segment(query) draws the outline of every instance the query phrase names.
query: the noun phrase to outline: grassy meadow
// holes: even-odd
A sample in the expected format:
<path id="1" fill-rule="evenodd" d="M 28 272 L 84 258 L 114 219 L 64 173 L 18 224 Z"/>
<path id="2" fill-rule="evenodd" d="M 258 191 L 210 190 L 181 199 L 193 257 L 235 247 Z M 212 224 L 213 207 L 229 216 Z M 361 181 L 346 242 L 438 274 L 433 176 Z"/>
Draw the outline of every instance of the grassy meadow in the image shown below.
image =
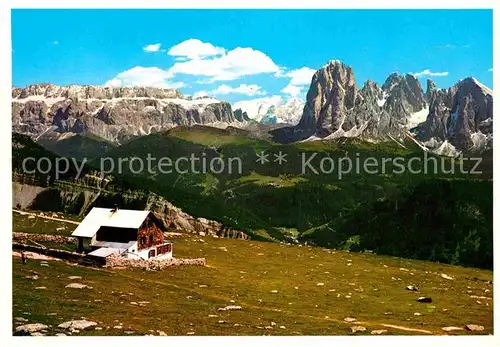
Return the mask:
<path id="1" fill-rule="evenodd" d="M 30 259 L 23 265 L 19 257 L 13 257 L 13 324 L 40 323 L 50 325 L 47 335 L 69 331 L 57 328 L 58 324 L 70 320 L 85 319 L 97 322 L 99 329 L 89 328 L 72 335 L 351 335 L 351 326 L 364 326 L 366 330 L 354 334 L 367 336 L 374 330 L 386 330 L 385 335 L 493 334 L 492 271 L 370 254 L 268 242 L 219 239 L 186 234 L 183 238 L 174 239 L 174 256 L 181 258 L 206 257 L 208 267 L 192 266 L 171 267 L 161 271 L 146 271 L 139 269 L 116 269 L 83 267 L 61 261 L 48 261 L 46 267 L 40 260 Z M 46 222 L 15 213 L 14 218 L 14 231 L 49 233 L 58 227 L 65 226 L 60 234 L 69 236 L 75 225 L 53 221 Z M 467 324 L 483 325 L 485 330 L 477 332 L 460 331 L 446 332 L 440 328 L 451 326 L 463 327 Z M 85 284 L 91 287 L 82 289 L 64 288 L 74 282 Z M 228 305 L 242 306 L 240 311 L 218 311 Z M 432 297 L 432 304 L 416 302 L 419 296 Z M 408 285 L 419 286 L 419 292 L 405 290 Z M 15 318 L 23 317 L 29 321 L 21 323 Z M 355 318 L 354 322 L 344 321 L 346 317 Z M 37 274 L 39 279 L 26 278 Z M 78 275 L 82 279 L 69 279 Z M 416 329 L 408 332 L 402 328 Z M 445 279 L 443 274 L 454 279 Z"/>

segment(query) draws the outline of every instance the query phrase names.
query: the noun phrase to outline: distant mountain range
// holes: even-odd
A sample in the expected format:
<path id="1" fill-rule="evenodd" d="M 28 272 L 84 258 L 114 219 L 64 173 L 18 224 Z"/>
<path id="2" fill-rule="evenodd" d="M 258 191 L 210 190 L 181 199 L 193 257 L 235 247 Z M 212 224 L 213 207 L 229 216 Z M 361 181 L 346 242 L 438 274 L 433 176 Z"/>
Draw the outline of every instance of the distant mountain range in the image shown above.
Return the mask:
<path id="1" fill-rule="evenodd" d="M 112 88 L 97 86 L 57 86 L 49 84 L 31 85 L 25 88 L 12 88 L 12 124 L 14 132 L 28 135 L 36 139 L 51 133 L 53 138 L 56 134 L 73 133 L 89 133 L 114 143 L 120 144 L 132 138 L 171 128 L 180 125 L 189 125 L 202 124 L 216 127 L 239 126 L 239 122 L 236 118 L 229 103 L 206 97 L 193 99 L 183 97 L 181 93 L 175 90 L 143 87 L 128 87 Z"/>
<path id="2" fill-rule="evenodd" d="M 305 101 L 299 99 L 293 98 L 286 100 L 279 96 L 274 96 L 270 97 L 237 102 L 233 104 L 233 109 L 240 109 L 245 112 L 246 112 L 250 119 L 251 119 L 262 124 L 284 124 L 295 125 L 300 121 L 305 103 Z"/>
<path id="3" fill-rule="evenodd" d="M 412 136 L 426 147 L 434 150 L 441 154 L 454 154 L 460 151 L 492 149 L 493 95 L 491 90 L 472 77 L 460 81 L 449 89 L 437 89 L 430 79 L 427 84 L 427 91 L 424 93 L 418 80 L 411 74 L 402 75 L 397 73 L 392 73 L 381 87 L 371 81 L 367 81 L 361 89 L 357 88 L 352 68 L 339 61 L 331 61 L 314 74 L 300 121 L 297 125 L 278 129 L 272 131 L 274 140 L 282 143 L 320 139 L 333 139 L 343 137 L 357 137 L 371 140 L 390 139 Z"/>
<path id="4" fill-rule="evenodd" d="M 355 137 L 372 141 L 401 139 L 409 136 L 420 144 L 424 149 L 428 148 L 440 154 L 453 155 L 465 151 L 484 151 L 492 148 L 493 111 L 493 92 L 471 76 L 447 89 L 437 89 L 432 81 L 428 80 L 425 93 L 416 77 L 410 74 L 392 73 L 381 86 L 371 81 L 366 81 L 361 89 L 357 87 L 352 68 L 339 61 L 331 61 L 314 73 L 305 102 L 295 98 L 286 100 L 278 96 L 238 102 L 232 105 L 227 102 L 207 97 L 192 99 L 175 90 L 143 87 L 59 86 L 48 84 L 31 85 L 24 88 L 12 88 L 12 131 L 18 133 L 25 134 L 37 140 L 55 141 L 73 134 L 89 134 L 118 145 L 133 138 L 180 126 L 204 125 L 222 128 L 233 127 L 255 129 L 255 124 L 272 125 L 268 131 L 273 140 L 282 143 L 351 137 Z"/>

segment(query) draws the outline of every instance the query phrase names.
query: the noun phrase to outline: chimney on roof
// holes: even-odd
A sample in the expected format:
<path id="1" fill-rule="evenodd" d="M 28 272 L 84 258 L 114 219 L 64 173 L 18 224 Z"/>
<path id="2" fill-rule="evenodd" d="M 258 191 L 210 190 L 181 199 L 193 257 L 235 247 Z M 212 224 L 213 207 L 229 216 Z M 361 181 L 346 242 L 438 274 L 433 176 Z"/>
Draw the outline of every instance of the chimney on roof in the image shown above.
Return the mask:
<path id="1" fill-rule="evenodd" d="M 112 208 L 110 212 L 111 214 L 112 215 L 118 211 L 118 209 L 119 209 L 117 204 L 115 204 L 113 208 Z"/>

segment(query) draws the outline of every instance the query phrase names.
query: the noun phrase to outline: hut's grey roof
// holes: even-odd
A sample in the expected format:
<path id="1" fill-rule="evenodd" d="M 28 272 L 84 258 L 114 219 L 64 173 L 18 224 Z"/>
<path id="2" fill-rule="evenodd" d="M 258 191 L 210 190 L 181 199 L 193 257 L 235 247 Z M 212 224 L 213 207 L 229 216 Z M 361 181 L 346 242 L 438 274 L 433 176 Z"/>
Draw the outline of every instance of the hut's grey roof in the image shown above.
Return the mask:
<path id="1" fill-rule="evenodd" d="M 114 211 L 110 208 L 104 208 L 94 207 L 73 232 L 71 236 L 82 237 L 93 237 L 102 226 L 122 228 L 139 228 L 150 212 L 146 210 L 133 210 L 119 209 Z"/>

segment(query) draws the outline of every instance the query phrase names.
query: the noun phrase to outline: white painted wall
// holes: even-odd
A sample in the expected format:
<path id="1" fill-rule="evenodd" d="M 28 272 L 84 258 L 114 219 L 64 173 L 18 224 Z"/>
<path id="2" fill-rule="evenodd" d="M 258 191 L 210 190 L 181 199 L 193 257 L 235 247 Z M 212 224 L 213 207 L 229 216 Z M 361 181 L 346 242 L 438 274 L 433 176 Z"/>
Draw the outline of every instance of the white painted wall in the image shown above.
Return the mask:
<path id="1" fill-rule="evenodd" d="M 145 249 L 138 251 L 138 242 L 134 242 L 127 250 L 128 251 L 122 255 L 132 259 L 149 259 L 149 251 L 154 248 L 155 252 L 155 259 L 173 259 L 173 247 L 171 247 L 171 251 L 160 255 L 156 255 L 158 245 Z M 92 238 L 82 237 L 83 241 L 83 246 L 85 250 L 89 251 L 91 250 L 91 246 L 95 241 L 95 236 Z M 105 247 L 124 249 L 127 244 L 119 243 L 115 243 L 107 242 Z"/>
<path id="2" fill-rule="evenodd" d="M 154 246 L 147 249 L 145 249 L 138 251 L 137 249 L 138 245 L 136 241 L 128 250 L 128 251 L 126 255 L 127 258 L 138 259 L 138 258 L 145 259 L 149 259 L 149 252 L 152 248 L 153 249 L 155 250 L 155 259 L 171 259 L 173 256 L 172 251 L 164 254 L 159 255 L 156 255 L 156 251 L 158 246 Z"/>

